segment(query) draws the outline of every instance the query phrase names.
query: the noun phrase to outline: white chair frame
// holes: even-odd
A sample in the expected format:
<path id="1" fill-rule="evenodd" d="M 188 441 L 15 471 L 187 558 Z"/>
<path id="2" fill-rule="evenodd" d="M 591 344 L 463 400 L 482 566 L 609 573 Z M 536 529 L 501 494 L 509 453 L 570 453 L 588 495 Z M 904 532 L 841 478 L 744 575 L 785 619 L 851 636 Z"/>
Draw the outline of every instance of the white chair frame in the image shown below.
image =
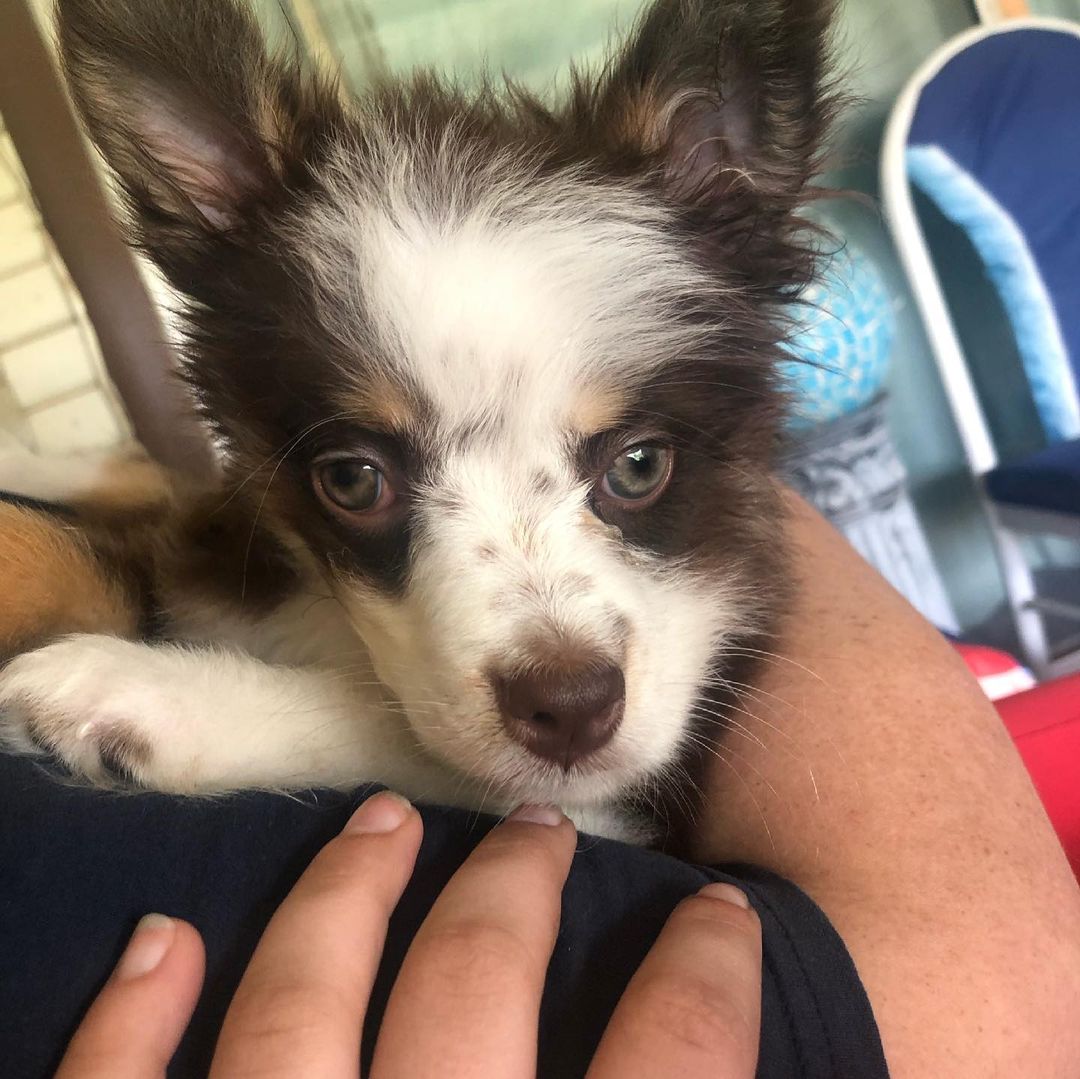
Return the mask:
<path id="1" fill-rule="evenodd" d="M 1000 463 L 916 210 L 907 171 L 906 154 L 911 127 L 923 89 L 950 60 L 973 44 L 994 35 L 1032 29 L 1050 30 L 1080 36 L 1080 25 L 1062 19 L 1031 17 L 971 29 L 942 46 L 914 74 L 896 101 L 887 126 L 881 160 L 881 184 L 885 214 L 930 341 L 949 404 L 994 539 L 1007 597 L 1025 660 L 1040 678 L 1048 678 L 1080 669 L 1080 631 L 1051 648 L 1044 619 L 1048 613 L 1076 621 L 1080 630 L 1080 606 L 1038 597 L 1032 569 L 1024 555 L 1021 536 L 1055 534 L 1080 541 L 1080 517 L 995 504 L 985 492 L 984 477 Z"/>

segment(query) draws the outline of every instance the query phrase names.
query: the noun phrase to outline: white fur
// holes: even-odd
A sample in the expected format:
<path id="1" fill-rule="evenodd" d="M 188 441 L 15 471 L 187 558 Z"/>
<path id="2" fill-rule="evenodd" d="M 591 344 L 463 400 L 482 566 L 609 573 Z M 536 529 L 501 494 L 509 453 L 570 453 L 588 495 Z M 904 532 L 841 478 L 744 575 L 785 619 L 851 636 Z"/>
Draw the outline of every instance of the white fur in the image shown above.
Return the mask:
<path id="1" fill-rule="evenodd" d="M 485 777 L 504 799 L 600 804 L 672 760 L 682 740 L 687 716 L 712 652 L 733 620 L 724 582 L 706 582 L 627 554 L 621 543 L 589 521 L 577 485 L 543 503 L 510 468 L 464 456 L 449 463 L 441 482 L 460 495 L 467 509 L 449 519 L 434 509 L 424 538 L 415 545 L 411 586 L 404 600 L 391 602 L 360 592 L 354 601 L 346 588 L 343 594 L 372 653 L 378 675 L 404 703 L 421 702 L 408 714 L 421 741 L 462 772 Z M 623 722 L 611 744 L 591 762 L 568 773 L 533 758 L 504 734 L 485 673 L 492 670 L 507 672 L 530 663 L 529 645 L 538 638 L 567 640 L 582 651 L 604 655 L 625 669 L 627 700 Z M 476 558 L 478 543 L 496 552 L 492 561 Z"/>
<path id="2" fill-rule="evenodd" d="M 573 469 L 574 419 L 591 396 L 632 389 L 661 365 L 697 345 L 701 330 L 678 318 L 679 302 L 718 286 L 688 259 L 664 210 L 627 185 L 593 183 L 573 171 L 542 177 L 527 160 L 479 159 L 450 132 L 440 145 L 423 153 L 376 141 L 364 170 L 342 155 L 323 178 L 331 195 L 297 228 L 297 252 L 320 288 L 327 323 L 370 362 L 380 362 L 435 406 L 435 442 L 447 449 L 428 490 L 414 492 L 416 526 L 408 594 L 392 601 L 354 581 L 339 581 L 336 590 L 372 655 L 378 675 L 403 703 L 420 741 L 457 770 L 484 779 L 497 798 L 601 804 L 668 764 L 676 754 L 710 658 L 726 637 L 745 628 L 731 581 L 703 579 L 685 568 L 629 551 L 587 508 L 588 487 Z M 623 722 L 611 745 L 570 774 L 532 758 L 502 732 L 487 673 L 529 664 L 529 643 L 544 636 L 567 640 L 624 666 L 628 698 Z M 538 469 L 556 481 L 546 494 L 535 481 Z M 469 428 L 487 430 L 489 437 L 468 439 Z"/>
<path id="3" fill-rule="evenodd" d="M 136 736 L 152 750 L 146 765 L 133 761 L 132 778 L 156 789 L 184 794 L 215 793 L 244 788 L 296 789 L 317 786 L 351 787 L 364 778 L 374 778 L 418 799 L 506 812 L 511 806 L 499 801 L 485 801 L 479 785 L 452 774 L 422 751 L 406 722 L 386 700 L 382 686 L 356 675 L 269 665 L 241 653 L 219 649 L 152 646 L 101 635 L 74 635 L 14 659 L 0 678 L 0 745 L 34 754 L 42 743 L 80 774 L 106 782 L 99 749 L 112 735 Z M 635 825 L 597 807 L 568 808 L 583 829 L 631 840 L 645 838 Z"/>
<path id="4" fill-rule="evenodd" d="M 268 665 L 244 655 L 217 649 L 151 646 L 100 635 L 76 635 L 15 658 L 4 672 L 0 705 L 22 717 L 21 731 L 31 727 L 36 737 L 56 749 L 68 763 L 89 774 L 100 775 L 97 746 L 101 738 L 123 731 L 144 738 L 154 749 L 145 775 L 135 774 L 161 789 L 189 792 L 256 786 L 302 786 L 317 782 L 341 783 L 356 779 L 357 769 L 388 764 L 373 747 L 384 748 L 389 740 L 377 735 L 365 741 L 366 725 L 355 723 L 352 717 L 368 698 L 372 716 L 383 715 L 378 696 L 360 683 L 323 678 L 318 673 Z M 314 720 L 308 732 L 297 721 L 304 715 Z"/>
<path id="5" fill-rule="evenodd" d="M 389 136 L 368 149 L 375 162 L 362 169 L 343 152 L 321 176 L 331 195 L 296 223 L 296 248 L 324 298 L 327 327 L 351 345 L 350 329 L 373 324 L 380 346 L 396 370 L 417 380 L 456 423 L 504 411 L 512 392 L 539 426 L 560 418 L 575 394 L 593 383 L 636 381 L 695 342 L 698 331 L 673 317 L 680 299 L 718 288 L 717 281 L 688 259 L 666 210 L 629 185 L 596 183 L 571 170 L 543 177 L 530 162 L 503 155 L 483 160 L 449 131 L 439 146 L 425 153 L 404 150 Z"/>

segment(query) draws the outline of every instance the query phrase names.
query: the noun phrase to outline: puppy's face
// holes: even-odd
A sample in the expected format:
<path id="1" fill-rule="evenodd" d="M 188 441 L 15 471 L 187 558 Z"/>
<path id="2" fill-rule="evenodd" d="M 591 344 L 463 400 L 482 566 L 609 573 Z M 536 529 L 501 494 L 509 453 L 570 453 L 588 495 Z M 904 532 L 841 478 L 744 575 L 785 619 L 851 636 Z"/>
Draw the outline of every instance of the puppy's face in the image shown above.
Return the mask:
<path id="1" fill-rule="evenodd" d="M 700 399 L 718 402 L 731 390 L 711 385 L 720 368 L 694 366 L 708 335 L 688 313 L 720 298 L 716 285 L 688 256 L 668 214 L 629 185 L 593 182 L 571 172 L 530 173 L 521 162 L 462 166 L 459 146 L 444 143 L 436 159 L 401 161 L 403 146 L 386 146 L 384 168 L 339 185 L 295 221 L 292 259 L 313 281 L 324 320 L 349 339 L 337 344 L 338 370 L 324 379 L 332 391 L 311 419 L 318 426 L 295 453 L 309 472 L 294 479 L 312 492 L 291 518 L 325 562 L 385 684 L 394 690 L 423 745 L 505 797 L 575 802 L 605 795 L 671 760 L 716 647 L 756 618 L 743 570 L 726 550 L 723 502 L 732 502 L 716 420 Z M 456 174 L 456 206 L 448 207 L 446 186 Z M 742 463 L 764 484 L 760 461 Z M 354 177 L 357 170 L 339 161 L 338 176 Z"/>
<path id="2" fill-rule="evenodd" d="M 768 467 L 777 411 L 772 366 L 779 336 L 774 313 L 806 276 L 793 213 L 804 191 L 822 118 L 817 92 L 825 15 L 820 4 L 797 0 L 755 6 L 664 0 L 600 81 L 578 80 L 571 102 L 553 111 L 522 94 L 460 96 L 428 78 L 375 90 L 366 101 L 345 107 L 322 85 L 266 58 L 246 13 L 226 0 L 144 1 L 129 27 L 104 0 L 62 0 L 61 34 L 77 100 L 133 201 L 136 234 L 189 302 L 189 376 L 241 471 L 265 476 L 267 511 L 318 561 L 423 748 L 504 799 L 589 804 L 664 770 L 689 736 L 696 705 L 730 649 L 768 626 L 779 568 L 776 505 Z M 765 58 L 784 62 L 783 86 L 751 82 Z"/>

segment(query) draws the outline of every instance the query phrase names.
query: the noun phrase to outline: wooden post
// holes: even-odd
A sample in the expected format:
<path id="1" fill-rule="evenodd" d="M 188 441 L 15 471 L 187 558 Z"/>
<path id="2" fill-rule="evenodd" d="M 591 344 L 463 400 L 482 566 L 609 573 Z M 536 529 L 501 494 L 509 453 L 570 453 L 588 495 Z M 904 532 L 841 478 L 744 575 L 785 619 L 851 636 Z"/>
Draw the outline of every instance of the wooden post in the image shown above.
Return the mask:
<path id="1" fill-rule="evenodd" d="M 985 24 L 990 25 L 1002 22 L 1009 19 L 1026 17 L 1031 14 L 1027 0 L 974 0 L 981 21 Z"/>
<path id="2" fill-rule="evenodd" d="M 106 369 L 122 399 L 138 439 L 152 456 L 172 467 L 204 477 L 214 470 L 214 459 L 206 436 L 191 414 L 186 395 L 175 375 L 176 363 L 159 312 L 146 287 L 134 257 L 119 235 L 91 150 L 81 133 L 51 51 L 26 0 L 0 0 L 0 109 L 34 193 L 45 224 L 82 297 L 99 341 Z"/>

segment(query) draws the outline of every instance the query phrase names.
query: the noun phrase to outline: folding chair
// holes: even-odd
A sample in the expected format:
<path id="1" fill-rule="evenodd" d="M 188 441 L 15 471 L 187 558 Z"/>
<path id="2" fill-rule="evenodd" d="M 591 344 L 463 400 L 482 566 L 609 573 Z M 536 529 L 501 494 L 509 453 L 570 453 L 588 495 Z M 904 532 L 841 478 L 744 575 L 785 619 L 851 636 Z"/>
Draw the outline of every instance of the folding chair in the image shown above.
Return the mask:
<path id="1" fill-rule="evenodd" d="M 1080 400 L 1076 391 L 1080 363 L 1080 26 L 1063 20 L 1026 18 L 971 30 L 944 46 L 916 73 L 895 104 L 886 133 L 881 170 L 885 212 L 926 327 L 949 402 L 996 541 L 1008 599 L 1027 661 L 1043 678 L 1080 667 L 1080 606 L 1039 595 L 1019 538 L 1025 534 L 1058 534 L 1080 540 Z M 964 353 L 914 204 L 913 185 L 968 236 L 1003 304 L 1045 439 L 1045 448 L 1021 460 L 1000 460 Z M 1047 614 L 1077 622 L 1077 631 L 1052 647 L 1047 634 Z"/>

